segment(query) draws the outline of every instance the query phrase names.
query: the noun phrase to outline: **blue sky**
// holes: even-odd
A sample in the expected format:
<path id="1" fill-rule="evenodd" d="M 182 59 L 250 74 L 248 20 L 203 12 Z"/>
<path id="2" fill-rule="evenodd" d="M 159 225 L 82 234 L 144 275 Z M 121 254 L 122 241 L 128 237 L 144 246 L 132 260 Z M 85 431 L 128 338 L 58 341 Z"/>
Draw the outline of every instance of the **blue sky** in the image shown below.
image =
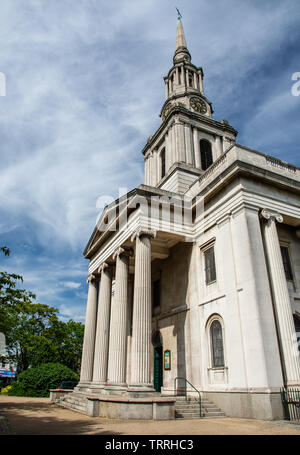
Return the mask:
<path id="1" fill-rule="evenodd" d="M 194 65 L 203 66 L 205 95 L 212 101 L 216 120 L 227 119 L 239 132 L 239 143 L 299 165 L 300 120 L 300 97 L 291 96 L 292 74 L 300 71 L 300 13 L 299 0 L 198 0 L 115 0 L 111 2 L 99 0 L 7 0 L 1 3 L 0 28 L 0 71 L 6 75 L 6 97 L 0 97 L 1 164 L 0 169 L 0 245 L 9 246 L 13 254 L 8 258 L 0 257 L 0 268 L 23 275 L 24 287 L 36 293 L 38 301 L 59 308 L 62 319 L 84 320 L 87 290 L 86 280 L 88 263 L 83 257 L 82 252 L 94 227 L 99 210 L 97 200 L 102 196 L 118 197 L 120 187 L 130 190 L 143 182 L 143 160 L 140 152 L 148 138 L 160 124 L 159 114 L 165 95 L 163 78 L 171 67 L 174 52 L 177 16 L 175 6 L 181 10 L 187 42 Z"/>

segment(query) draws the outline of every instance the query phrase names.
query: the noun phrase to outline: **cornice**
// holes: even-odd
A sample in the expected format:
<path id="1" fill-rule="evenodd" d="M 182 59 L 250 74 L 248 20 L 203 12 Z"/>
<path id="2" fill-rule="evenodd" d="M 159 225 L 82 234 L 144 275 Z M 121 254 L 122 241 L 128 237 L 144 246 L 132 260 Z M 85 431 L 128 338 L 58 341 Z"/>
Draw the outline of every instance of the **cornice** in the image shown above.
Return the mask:
<path id="1" fill-rule="evenodd" d="M 199 196 L 201 197 L 210 198 L 220 191 L 220 188 L 228 185 L 228 183 L 239 175 L 251 177 L 257 180 L 261 180 L 265 182 L 270 183 L 275 186 L 295 191 L 300 193 L 300 182 L 290 178 L 245 162 L 239 160 L 235 160 L 219 174 L 200 191 L 193 199 L 192 205 L 195 205 Z M 203 173 L 203 178 L 206 176 Z"/>
<path id="2" fill-rule="evenodd" d="M 230 132 L 236 137 L 238 133 L 232 126 L 218 121 L 210 117 L 190 111 L 186 108 L 179 105 L 175 106 L 171 108 L 170 112 L 166 118 L 159 127 L 154 134 L 154 135 L 149 138 L 147 143 L 142 150 L 141 152 L 144 156 L 149 148 L 153 147 L 155 143 L 158 139 L 163 130 L 168 127 L 168 123 L 173 116 L 180 113 L 189 117 L 193 120 L 200 122 L 207 125 L 215 127 L 225 132 Z"/>

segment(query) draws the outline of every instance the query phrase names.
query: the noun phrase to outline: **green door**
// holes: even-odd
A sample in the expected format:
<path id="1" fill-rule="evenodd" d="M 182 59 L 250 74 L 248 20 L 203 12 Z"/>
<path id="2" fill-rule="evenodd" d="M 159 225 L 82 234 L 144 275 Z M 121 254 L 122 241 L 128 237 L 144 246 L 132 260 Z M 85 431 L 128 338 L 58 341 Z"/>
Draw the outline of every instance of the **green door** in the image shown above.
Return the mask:
<path id="1" fill-rule="evenodd" d="M 154 347 L 154 388 L 156 392 L 160 392 L 163 384 L 163 352 L 162 345 L 160 345 Z"/>

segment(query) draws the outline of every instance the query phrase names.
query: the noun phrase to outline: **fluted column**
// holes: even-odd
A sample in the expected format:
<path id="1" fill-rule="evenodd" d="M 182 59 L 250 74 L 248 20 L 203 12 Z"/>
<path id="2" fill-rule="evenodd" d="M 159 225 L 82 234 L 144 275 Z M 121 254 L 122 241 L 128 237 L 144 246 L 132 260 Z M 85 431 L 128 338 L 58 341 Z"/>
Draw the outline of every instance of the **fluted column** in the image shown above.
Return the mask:
<path id="1" fill-rule="evenodd" d="M 86 317 L 82 355 L 80 383 L 91 383 L 93 376 L 93 372 L 94 350 L 95 345 L 96 323 L 97 316 L 98 296 L 99 281 L 97 277 L 93 275 L 89 275 L 87 282 L 89 283 L 88 295 L 87 304 Z"/>
<path id="2" fill-rule="evenodd" d="M 153 385 L 151 382 L 151 338 L 152 308 L 151 285 L 151 238 L 154 238 L 156 234 L 155 231 L 146 231 L 140 230 L 132 236 L 132 241 L 136 240 L 135 261 L 134 292 L 133 315 L 132 346 L 131 389 L 146 391 L 153 391 Z"/>
<path id="3" fill-rule="evenodd" d="M 108 375 L 107 382 L 112 385 L 121 386 L 126 386 L 126 361 L 127 339 L 127 323 L 128 304 L 127 300 L 128 286 L 128 278 L 129 252 L 123 248 L 118 248 L 113 257 L 116 261 L 115 289 L 113 302 L 111 310 L 110 335 L 109 348 Z"/>
<path id="4" fill-rule="evenodd" d="M 101 274 L 101 280 L 99 300 L 97 320 L 95 347 L 94 360 L 93 383 L 101 384 L 105 384 L 107 377 L 108 358 L 109 346 L 110 318 L 112 286 L 111 267 L 104 263 L 100 266 L 99 271 Z"/>
<path id="5" fill-rule="evenodd" d="M 276 222 L 282 223 L 283 219 L 279 213 L 275 213 L 265 209 L 261 213 L 262 218 L 267 221 L 263 223 L 263 231 L 267 257 L 269 266 L 270 278 L 273 295 L 276 316 L 284 368 L 285 377 L 287 385 L 296 385 L 300 384 L 300 362 L 294 323 L 293 318 L 290 299 L 282 258 L 277 230 Z"/>

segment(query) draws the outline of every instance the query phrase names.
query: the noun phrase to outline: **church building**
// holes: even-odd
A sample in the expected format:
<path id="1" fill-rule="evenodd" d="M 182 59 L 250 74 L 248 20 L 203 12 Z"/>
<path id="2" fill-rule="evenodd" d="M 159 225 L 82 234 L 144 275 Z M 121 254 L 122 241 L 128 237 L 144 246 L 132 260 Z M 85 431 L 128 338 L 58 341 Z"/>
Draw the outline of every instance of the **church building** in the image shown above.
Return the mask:
<path id="1" fill-rule="evenodd" d="M 164 78 L 166 97 L 160 113 L 161 125 L 148 139 L 142 151 L 145 168 L 144 183 L 105 207 L 87 244 L 83 255 L 89 260 L 88 277 L 89 285 L 80 382 L 74 392 L 61 398 L 61 404 L 76 403 L 87 414 L 110 417 L 167 419 L 176 417 L 177 396 L 186 392 L 192 403 L 202 400 L 202 416 L 209 415 L 209 403 L 220 411 L 219 415 L 264 419 L 283 419 L 281 388 L 300 387 L 300 360 L 298 346 L 300 334 L 300 168 L 296 166 L 238 144 L 236 140 L 237 132 L 226 120 L 214 120 L 212 102 L 205 97 L 203 69 L 192 63 L 180 17 L 177 24 L 176 46 L 171 69 Z"/>

